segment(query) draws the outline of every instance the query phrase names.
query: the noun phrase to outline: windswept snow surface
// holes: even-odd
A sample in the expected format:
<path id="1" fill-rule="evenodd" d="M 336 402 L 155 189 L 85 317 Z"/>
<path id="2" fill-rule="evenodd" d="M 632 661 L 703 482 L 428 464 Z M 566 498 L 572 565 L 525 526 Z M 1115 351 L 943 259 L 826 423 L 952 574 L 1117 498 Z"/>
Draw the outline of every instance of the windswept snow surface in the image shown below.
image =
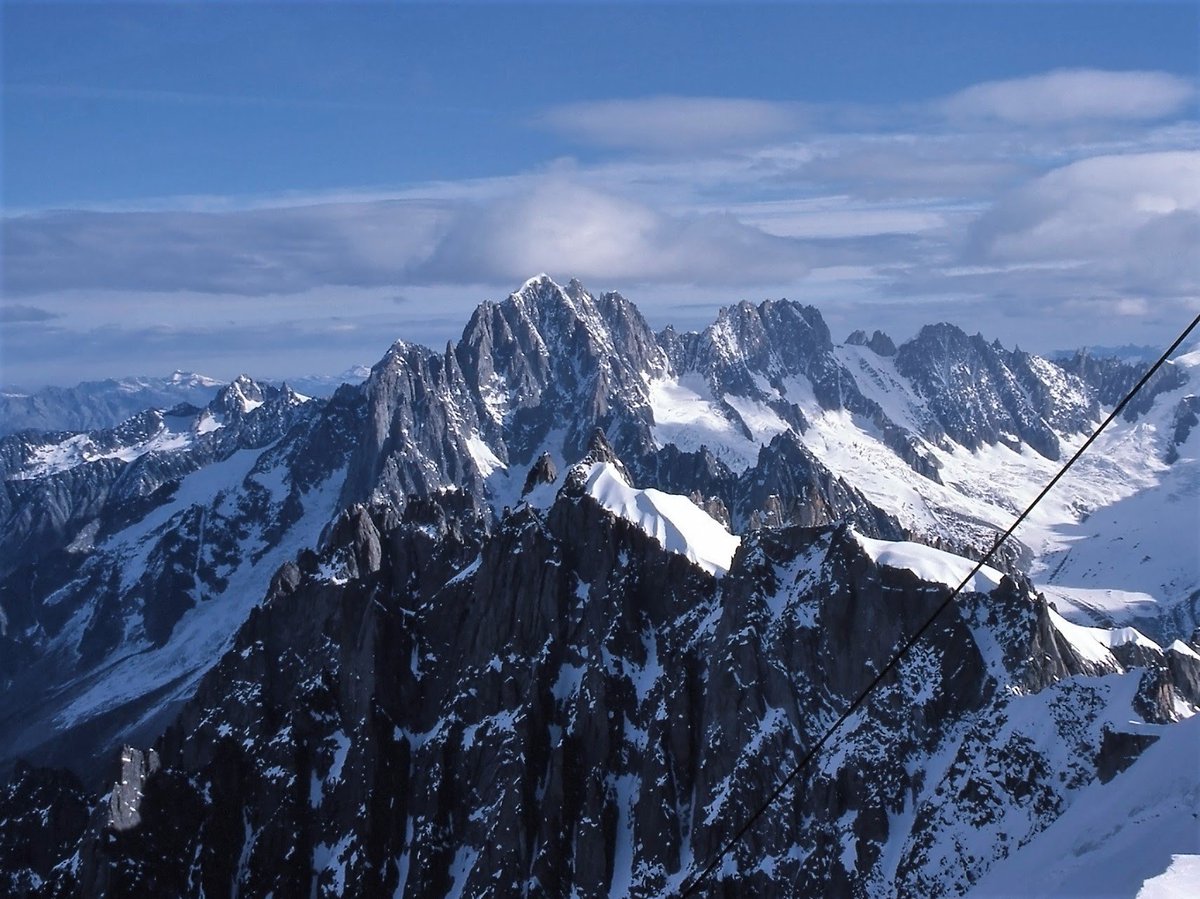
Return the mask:
<path id="1" fill-rule="evenodd" d="M 1083 659 L 1100 664 L 1116 665 L 1115 660 L 1110 650 L 1129 643 L 1161 651 L 1161 647 L 1134 628 L 1128 627 L 1109 629 L 1081 626 L 1068 621 L 1053 608 L 1049 608 L 1051 622 L 1060 635 L 1064 637 Z"/>
<path id="2" fill-rule="evenodd" d="M 743 471 L 756 461 L 761 443 L 767 443 L 774 435 L 762 430 L 752 439 L 743 433 L 721 410 L 704 378 L 693 372 L 680 377 L 652 379 L 647 386 L 654 423 L 653 433 L 655 441 L 661 446 L 672 443 L 685 451 L 698 451 L 702 446 L 735 471 Z"/>
<path id="3" fill-rule="evenodd" d="M 877 565 L 890 568 L 910 570 L 923 580 L 957 587 L 964 580 L 974 567 L 976 563 L 968 559 L 921 544 L 900 541 L 894 542 L 873 539 L 854 533 L 854 537 Z M 963 589 L 973 592 L 989 592 L 999 585 L 1002 574 L 994 568 L 983 566 L 971 579 Z"/>
<path id="4" fill-rule="evenodd" d="M 616 467 L 609 463 L 598 463 L 589 467 L 585 491 L 606 509 L 635 524 L 655 539 L 668 551 L 683 555 L 709 573 L 719 576 L 728 572 L 741 539 L 731 534 L 719 523 L 687 498 L 652 489 L 640 490 L 631 487 Z"/>
<path id="5" fill-rule="evenodd" d="M 474 433 L 466 438 L 466 444 L 473 461 L 483 477 L 486 478 L 497 470 L 502 470 L 506 467 L 488 446 L 479 435 Z"/>
<path id="6" fill-rule="evenodd" d="M 1192 899 L 1200 893 L 1200 854 L 1179 854 L 1172 856 L 1172 862 L 1165 872 L 1146 881 L 1137 895 L 1137 899 Z"/>
<path id="7" fill-rule="evenodd" d="M 1159 737 L 1128 769 L 1106 784 L 1096 781 L 1079 793 L 1061 817 L 1024 846 L 996 864 L 968 894 L 971 899 L 998 897 L 1046 897 L 1073 896 L 1160 899 L 1177 895 L 1200 896 L 1200 825 L 1196 816 L 1200 803 L 1200 777 L 1196 777 L 1200 756 L 1200 715 L 1179 723 L 1153 729 Z"/>

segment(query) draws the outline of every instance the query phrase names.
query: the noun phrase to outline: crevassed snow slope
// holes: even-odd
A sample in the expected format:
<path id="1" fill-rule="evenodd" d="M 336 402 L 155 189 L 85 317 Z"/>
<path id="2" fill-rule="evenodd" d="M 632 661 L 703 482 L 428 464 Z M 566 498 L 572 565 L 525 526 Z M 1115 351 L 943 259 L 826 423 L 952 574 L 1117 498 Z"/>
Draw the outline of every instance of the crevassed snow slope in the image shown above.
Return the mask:
<path id="1" fill-rule="evenodd" d="M 585 491 L 607 510 L 635 524 L 659 542 L 667 551 L 683 555 L 707 572 L 718 576 L 728 572 L 741 539 L 731 534 L 717 521 L 685 497 L 650 489 L 640 490 L 630 486 L 616 467 L 609 463 L 598 463 L 589 467 Z"/>
<path id="2" fill-rule="evenodd" d="M 1063 523 L 1057 530 L 1062 546 L 1042 558 L 1034 574 L 1065 615 L 1081 623 L 1112 624 L 1129 622 L 1148 626 L 1161 617 L 1167 621 L 1169 632 L 1187 634 L 1197 625 L 1197 595 L 1200 591 L 1200 429 L 1195 429 L 1186 442 L 1175 448 L 1180 457 L 1168 467 L 1161 462 L 1162 446 L 1142 448 L 1137 442 L 1124 453 L 1128 470 L 1133 468 L 1139 452 L 1146 453 L 1140 464 L 1164 469 L 1156 482 L 1100 508 L 1083 521 Z M 1195 366 L 1191 384 L 1162 398 L 1141 426 L 1144 431 L 1170 436 L 1174 428 L 1170 417 L 1180 398 L 1195 390 Z M 1136 434 L 1121 434 L 1132 443 Z"/>
<path id="3" fill-rule="evenodd" d="M 654 421 L 653 437 L 659 445 L 674 444 L 684 451 L 696 451 L 704 447 L 733 470 L 741 471 L 755 463 L 760 446 L 775 435 L 764 432 L 749 437 L 722 413 L 719 402 L 712 397 L 710 388 L 701 375 L 690 373 L 681 377 L 657 378 L 647 381 L 647 392 Z"/>
<path id="4" fill-rule="evenodd" d="M 1167 887 L 1187 886 L 1183 895 L 1200 895 L 1200 866 L 1187 862 L 1200 854 L 1200 823 L 1196 817 L 1200 804 L 1200 779 L 1196 775 L 1200 754 L 1200 715 L 1179 723 L 1153 729 L 1159 738 L 1125 771 L 1106 784 L 1096 781 L 1081 791 L 1060 818 L 1024 846 L 996 864 L 967 895 L 973 899 L 988 897 L 1042 897 L 1077 896 L 1100 897 L 1170 897 Z"/>
<path id="5" fill-rule="evenodd" d="M 237 567 L 223 572 L 229 584 L 219 597 L 196 603 L 180 620 L 167 643 L 158 647 L 148 645 L 140 633 L 128 633 L 126 645 L 115 652 L 113 660 L 100 672 L 89 672 L 71 686 L 74 695 L 70 704 L 56 712 L 55 726 L 63 728 L 139 698 L 170 683 L 174 689 L 164 701 L 187 695 L 198 679 L 228 647 L 238 626 L 265 594 L 271 578 L 278 567 L 294 555 L 295 546 L 312 545 L 335 512 L 341 480 L 339 471 L 310 492 L 299 495 L 304 512 L 291 528 L 290 536 L 255 559 L 250 551 L 263 548 L 262 534 L 252 527 L 245 544 L 246 551 Z M 100 547 L 123 557 L 122 574 L 128 588 L 144 568 L 158 538 L 188 509 L 211 502 L 210 515 L 232 515 L 242 483 L 253 476 L 261 486 L 269 479 L 252 470 L 268 451 L 242 450 L 223 461 L 186 476 L 171 501 L 123 531 L 112 536 Z M 85 606 L 57 639 L 66 646 L 78 640 L 92 610 Z M 289 492 L 281 485 L 271 496 L 272 507 L 284 503 Z"/>
<path id="6" fill-rule="evenodd" d="M 1180 388 L 1158 395 L 1152 408 L 1134 422 L 1118 419 L 1043 500 L 1012 537 L 1020 563 L 1056 603 L 1063 615 L 1079 624 L 1111 626 L 1134 624 L 1160 638 L 1189 633 L 1200 622 L 1194 612 L 1200 579 L 1200 432 L 1197 427 L 1173 464 L 1165 462 L 1179 401 L 1197 391 L 1200 352 L 1173 359 L 1173 364 L 1188 376 Z M 922 452 L 938 464 L 941 485 L 917 473 L 887 444 L 872 423 L 846 411 L 822 409 L 805 377 L 788 377 L 777 391 L 764 382 L 757 385 L 767 394 L 796 406 L 811 424 L 799 438 L 821 462 L 918 535 L 986 549 L 998 531 L 1004 531 L 1086 439 L 1086 433 L 1059 433 L 1062 460 L 1050 460 L 1024 445 L 1016 449 L 998 443 L 970 450 L 947 440 L 940 447 L 917 437 Z M 759 448 L 788 426 L 761 402 L 732 396 L 715 396 L 702 376 L 691 374 L 648 381 L 656 442 L 696 451 L 702 444 L 737 472 L 753 464 Z M 894 362 L 861 347 L 843 346 L 834 351 L 863 394 L 878 403 L 890 419 L 918 436 L 930 416 L 924 400 L 895 368 Z M 747 426 L 743 429 L 724 409 L 733 409 Z"/>

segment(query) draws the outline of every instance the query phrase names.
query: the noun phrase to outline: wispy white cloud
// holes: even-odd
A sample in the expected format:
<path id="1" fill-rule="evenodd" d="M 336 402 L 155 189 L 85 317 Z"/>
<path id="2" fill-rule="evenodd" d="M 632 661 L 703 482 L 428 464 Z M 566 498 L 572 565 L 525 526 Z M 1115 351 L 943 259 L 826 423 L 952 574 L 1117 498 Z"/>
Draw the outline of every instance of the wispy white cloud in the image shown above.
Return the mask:
<path id="1" fill-rule="evenodd" d="M 986 82 L 969 87 L 935 104 L 941 111 L 954 118 L 994 119 L 1004 123 L 1046 126 L 1098 120 L 1153 120 L 1179 113 L 1195 95 L 1195 85 L 1184 79 L 1164 72 L 1148 71 L 1110 71 L 1090 69 L 1064 69 L 1022 78 Z"/>
<path id="2" fill-rule="evenodd" d="M 172 289 L 258 296 L 290 293 L 332 284 L 362 287 L 413 284 L 503 283 L 523 280 L 530 272 L 547 270 L 629 283 L 678 282 L 753 283 L 802 276 L 808 265 L 803 242 L 773 234 L 721 212 L 671 213 L 620 194 L 596 189 L 562 175 L 526 178 L 517 189 L 498 196 L 456 201 L 378 201 L 216 213 L 178 212 L 61 212 L 10 218 L 4 221 L 5 291 L 13 296 L 77 289 L 163 291 Z"/>
<path id="3" fill-rule="evenodd" d="M 627 197 L 595 190 L 562 177 L 550 177 L 497 202 L 461 209 L 428 263 L 413 273 L 426 280 L 513 280 L 542 269 L 610 282 L 641 283 L 651 282 L 746 284 L 802 276 L 808 266 L 806 247 L 799 241 L 769 234 L 726 213 L 697 213 L 673 215 Z"/>
<path id="4" fill-rule="evenodd" d="M 1200 214 L 1200 151 L 1178 151 L 1098 157 L 1080 160 L 1046 173 L 1003 196 L 972 225 L 967 252 L 972 259 L 999 263 L 1060 261 L 1066 263 L 1087 262 L 1120 269 L 1162 282 L 1165 274 L 1179 292 L 1196 289 L 1195 241 Z"/>
<path id="5" fill-rule="evenodd" d="M 949 318 L 1008 340 L 1034 315 L 1045 347 L 1104 341 L 1084 331 L 1118 315 L 1129 335 L 1153 341 L 1153 327 L 1197 303 L 1200 288 L 1195 249 L 1200 243 L 1200 129 L 1185 117 L 1190 88 L 1161 73 L 1061 73 L 978 86 L 947 99 L 874 117 L 858 109 L 852 130 L 824 111 L 762 101 L 662 98 L 560 107 L 540 124 L 618 150 L 600 161 L 552 160 L 535 169 L 484 178 L 268 197 L 178 197 L 142 207 L 11 214 L 3 220 L 3 316 L 21 323 L 3 332 L 6 366 L 22 358 L 34 370 L 49 346 L 91 346 L 95 353 L 113 353 L 123 329 L 163 354 L 186 351 L 189 336 L 210 347 L 220 334 L 262 334 L 276 323 L 300 345 L 317 347 L 322 326 L 293 324 L 342 316 L 329 348 L 367 347 L 337 365 L 372 359 L 395 336 L 434 341 L 453 336 L 476 301 L 502 295 L 534 271 L 583 279 L 589 286 L 627 290 L 656 324 L 701 325 L 720 302 L 785 295 L 820 305 L 834 327 L 887 326 L 903 336 L 905 323 Z M 231 335 L 228 348 L 245 348 L 248 340 Z M 1023 102 L 1041 110 L 1020 118 Z"/>
<path id="6" fill-rule="evenodd" d="M 535 119 L 536 124 L 584 143 L 615 148 L 660 151 L 691 151 L 743 146 L 797 132 L 807 122 L 806 108 L 799 103 L 737 98 L 660 96 L 654 97 L 583 102 L 560 105 L 547 110 Z"/>
<path id="7" fill-rule="evenodd" d="M 428 257 L 449 212 L 444 204 L 406 201 L 381 201 L 355 204 L 326 204 L 216 213 L 176 211 L 113 212 L 66 211 L 10 217 L 3 221 L 4 293 L 16 295 L 83 288 L 103 288 L 152 291 L 189 290 L 250 296 L 296 292 L 325 284 L 392 285 L 405 269 Z"/>

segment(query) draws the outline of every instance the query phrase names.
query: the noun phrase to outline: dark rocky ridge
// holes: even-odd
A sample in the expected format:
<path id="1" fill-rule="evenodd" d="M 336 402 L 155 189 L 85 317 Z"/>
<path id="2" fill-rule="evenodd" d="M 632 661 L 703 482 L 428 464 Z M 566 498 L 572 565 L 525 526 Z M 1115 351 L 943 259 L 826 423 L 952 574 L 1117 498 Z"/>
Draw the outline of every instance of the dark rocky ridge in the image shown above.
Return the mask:
<path id="1" fill-rule="evenodd" d="M 886 333 L 876 329 L 868 340 L 865 332 L 861 330 L 856 330 L 847 337 L 845 343 L 852 346 L 865 346 L 880 356 L 889 357 L 896 355 L 897 349 L 893 341 Z"/>
<path id="2" fill-rule="evenodd" d="M 568 487 L 548 514 L 519 509 L 488 537 L 485 519 L 468 504 L 413 503 L 393 529 L 360 506 L 341 516 L 323 553 L 281 571 L 270 596 L 150 755 L 125 753 L 121 791 L 102 802 L 80 843 L 65 826 L 47 886 L 30 895 L 141 895 L 148 886 L 169 894 L 233 895 L 383 894 L 556 895 L 663 895 L 689 861 L 707 858 L 794 758 L 944 596 L 945 588 L 872 563 L 842 526 L 761 531 L 742 548 L 728 577 L 716 581 Z M 1002 828 L 1017 845 L 1055 818 L 1072 791 L 1129 765 L 1141 744 L 1104 718 L 1094 683 L 1070 675 L 1104 673 L 1076 655 L 1050 627 L 1045 604 L 1008 578 L 994 593 L 964 595 L 836 743 L 737 850 L 735 867 L 707 895 L 956 894 L 984 871 L 993 858 L 942 858 L 961 827 Z M 896 814 L 915 800 L 914 827 L 889 872 L 884 849 Z M 1065 772 L 1051 745 L 1028 738 L 1047 726 L 1076 748 Z M 954 755 L 948 769 L 930 761 L 941 750 Z"/>

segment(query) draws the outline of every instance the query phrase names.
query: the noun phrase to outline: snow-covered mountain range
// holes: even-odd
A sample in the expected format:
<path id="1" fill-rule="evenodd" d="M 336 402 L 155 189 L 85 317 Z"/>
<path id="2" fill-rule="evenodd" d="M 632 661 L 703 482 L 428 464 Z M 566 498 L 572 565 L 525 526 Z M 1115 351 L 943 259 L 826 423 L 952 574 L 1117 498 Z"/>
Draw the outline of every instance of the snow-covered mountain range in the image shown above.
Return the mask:
<path id="1" fill-rule="evenodd" d="M 181 403 L 204 406 L 218 393 L 224 382 L 201 374 L 177 371 L 165 378 L 133 377 L 81 383 L 73 387 L 46 387 L 36 390 L 7 389 L 0 393 L 0 437 L 26 430 L 77 432 L 115 427 L 132 416 L 151 408 L 170 409 Z M 343 383 L 361 384 L 369 374 L 369 367 L 355 366 L 338 375 L 291 378 L 285 383 L 300 395 L 328 397 Z M 273 386 L 284 386 L 284 382 L 265 380 Z"/>
<path id="2" fill-rule="evenodd" d="M 502 302 L 480 305 L 457 342 L 440 351 L 397 341 L 361 384 L 345 384 L 328 398 L 240 378 L 198 401 L 145 410 L 103 429 L 25 430 L 0 439 L 0 757 L 11 779 L 0 799 L 0 874 L 18 895 L 144 894 L 146 887 L 187 895 L 662 895 L 708 857 L 986 549 L 1144 371 L 1145 365 L 1081 353 L 1052 362 L 939 323 L 898 346 L 880 331 L 835 344 L 817 309 L 786 301 L 730 306 L 703 332 L 653 332 L 629 300 L 538 276 Z M 1200 702 L 1200 405 L 1195 352 L 1167 365 L 900 667 L 721 869 L 710 895 L 1001 895 L 1059 846 L 1137 882 L 1180 876 L 1200 847 L 1192 821 L 1200 779 L 1157 770 L 1200 746 L 1192 715 Z M 1130 813 L 1100 835 L 1084 809 L 1125 802 Z M 1127 795 L 1135 781 L 1158 798 L 1149 812 Z M 1065 885 L 1088 864 L 1056 867 Z"/>

